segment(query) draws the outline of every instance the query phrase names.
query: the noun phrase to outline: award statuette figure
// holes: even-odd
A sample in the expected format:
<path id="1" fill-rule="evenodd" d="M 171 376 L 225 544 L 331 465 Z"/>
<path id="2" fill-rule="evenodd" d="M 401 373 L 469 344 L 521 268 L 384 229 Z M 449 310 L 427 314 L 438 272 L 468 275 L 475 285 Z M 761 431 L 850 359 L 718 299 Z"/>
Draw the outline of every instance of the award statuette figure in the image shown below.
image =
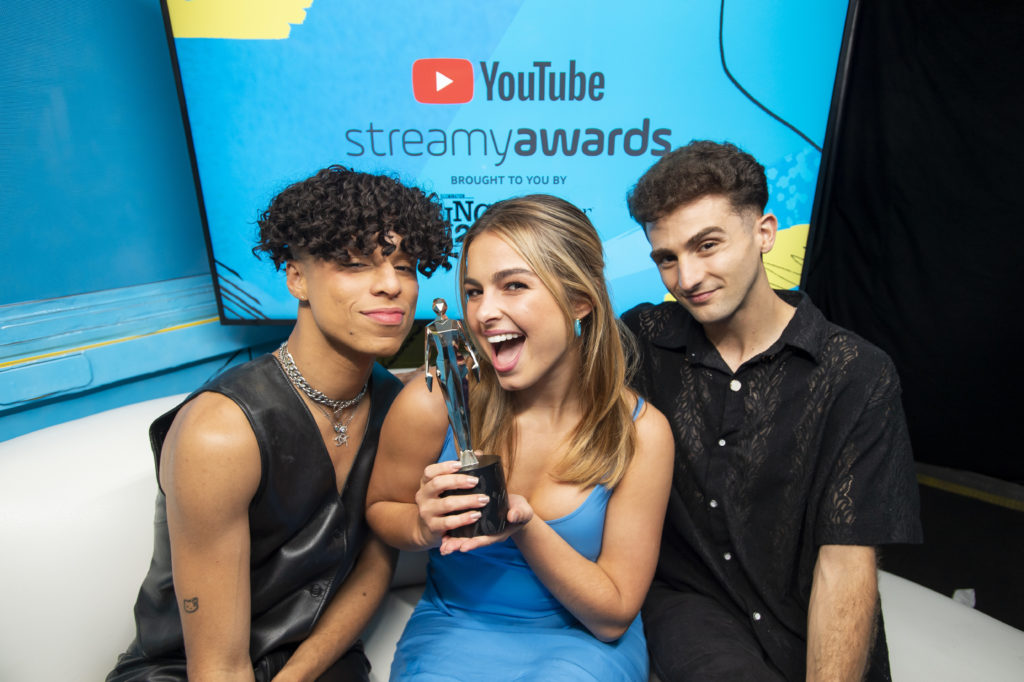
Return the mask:
<path id="1" fill-rule="evenodd" d="M 470 359 L 475 376 L 479 377 L 479 364 L 460 322 L 446 317 L 447 303 L 443 298 L 435 298 L 432 307 L 437 317 L 425 329 L 425 377 L 428 390 L 432 390 L 431 349 L 435 357 L 434 373 L 444 398 L 461 466 L 460 472 L 478 477 L 478 483 L 474 488 L 448 491 L 442 495 L 459 494 L 486 494 L 491 499 L 481 511 L 481 518 L 474 523 L 448 531 L 450 536 L 463 537 L 498 534 L 505 530 L 507 523 L 508 505 L 504 474 L 500 457 L 493 455 L 476 456 L 472 446 L 468 404 L 468 374 L 470 369 L 460 356 Z"/>

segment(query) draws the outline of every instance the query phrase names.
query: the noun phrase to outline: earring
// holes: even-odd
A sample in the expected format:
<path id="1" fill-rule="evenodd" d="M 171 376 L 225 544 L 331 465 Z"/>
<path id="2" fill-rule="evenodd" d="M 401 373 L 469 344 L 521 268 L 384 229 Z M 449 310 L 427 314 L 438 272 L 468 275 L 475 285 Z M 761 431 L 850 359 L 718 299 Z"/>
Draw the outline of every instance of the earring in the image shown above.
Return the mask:
<path id="1" fill-rule="evenodd" d="M 579 318 L 574 321 L 574 331 L 577 338 L 581 336 L 581 322 Z"/>

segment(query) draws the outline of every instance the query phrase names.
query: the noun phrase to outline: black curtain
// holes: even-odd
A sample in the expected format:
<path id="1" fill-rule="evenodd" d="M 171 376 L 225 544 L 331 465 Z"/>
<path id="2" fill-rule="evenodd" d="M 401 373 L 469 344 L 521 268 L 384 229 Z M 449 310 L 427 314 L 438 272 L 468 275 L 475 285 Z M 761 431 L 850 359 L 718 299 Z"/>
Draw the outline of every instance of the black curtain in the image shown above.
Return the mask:
<path id="1" fill-rule="evenodd" d="M 1024 191 L 1024 2 L 973 0 L 854 0 L 848 31 L 845 91 L 833 111 L 807 253 L 803 287 L 829 318 L 879 345 L 893 357 L 903 382 L 905 407 L 917 460 L 1024 482 L 1024 369 L 1024 227 L 1021 220 Z"/>

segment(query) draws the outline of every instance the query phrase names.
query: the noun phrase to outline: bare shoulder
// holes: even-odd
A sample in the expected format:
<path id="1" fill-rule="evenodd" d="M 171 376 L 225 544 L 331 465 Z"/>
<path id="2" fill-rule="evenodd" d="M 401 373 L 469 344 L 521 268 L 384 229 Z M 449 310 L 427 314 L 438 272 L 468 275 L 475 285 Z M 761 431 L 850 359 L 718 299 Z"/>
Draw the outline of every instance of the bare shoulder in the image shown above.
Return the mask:
<path id="1" fill-rule="evenodd" d="M 635 449 L 624 476 L 616 487 L 609 508 L 610 513 L 614 504 L 615 518 L 635 518 L 638 513 L 648 520 L 658 522 L 649 528 L 657 532 L 647 539 L 656 544 L 661 531 L 661 524 L 664 517 L 674 469 L 674 440 L 667 418 L 648 401 L 636 401 L 636 397 L 632 396 L 635 401 L 641 403 L 639 411 L 634 420 L 636 431 Z M 637 533 L 633 526 L 629 533 Z"/>
<path id="2" fill-rule="evenodd" d="M 670 425 L 664 414 L 648 401 L 643 401 L 640 412 L 635 421 L 638 439 L 638 445 L 645 449 L 651 447 L 662 449 L 667 445 L 670 449 L 674 449 L 673 437 Z"/>
<path id="3" fill-rule="evenodd" d="M 403 429 L 416 429 L 430 433 L 439 432 L 443 434 L 447 427 L 447 414 L 443 395 L 435 380 L 432 391 L 427 389 L 426 382 L 417 377 L 405 385 L 390 407 L 385 423 L 401 424 Z"/>
<path id="4" fill-rule="evenodd" d="M 239 406 L 223 395 L 211 392 L 204 392 L 189 401 L 178 413 L 171 426 L 161 452 L 160 477 L 161 486 L 169 498 L 176 497 L 186 504 L 201 500 L 211 500 L 218 496 L 224 503 L 243 503 L 247 506 L 259 486 L 261 471 L 259 447 L 249 422 Z"/>

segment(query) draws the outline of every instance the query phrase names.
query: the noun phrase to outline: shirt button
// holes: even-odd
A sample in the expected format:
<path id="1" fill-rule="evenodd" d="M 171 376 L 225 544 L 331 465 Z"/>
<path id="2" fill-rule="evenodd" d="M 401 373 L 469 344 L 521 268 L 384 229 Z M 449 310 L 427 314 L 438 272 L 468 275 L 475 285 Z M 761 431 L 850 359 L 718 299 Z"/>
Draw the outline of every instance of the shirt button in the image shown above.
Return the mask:
<path id="1" fill-rule="evenodd" d="M 741 383 L 738 379 L 733 379 L 729 385 L 730 389 L 734 392 L 738 392 L 741 387 Z"/>
<path id="2" fill-rule="evenodd" d="M 756 611 L 752 613 L 752 617 L 754 621 L 759 621 L 762 619 L 762 615 L 760 614 L 761 613 Z"/>
<path id="3" fill-rule="evenodd" d="M 713 508 L 717 508 L 718 506 L 718 501 L 715 499 L 711 499 L 709 502 L 709 507 Z"/>
<path id="4" fill-rule="evenodd" d="M 733 558 L 731 552 L 725 552 L 723 555 L 724 560 L 729 561 Z"/>
<path id="5" fill-rule="evenodd" d="M 718 445 L 721 446 L 725 446 L 726 444 L 726 443 L 725 439 L 721 439 L 718 441 Z"/>

